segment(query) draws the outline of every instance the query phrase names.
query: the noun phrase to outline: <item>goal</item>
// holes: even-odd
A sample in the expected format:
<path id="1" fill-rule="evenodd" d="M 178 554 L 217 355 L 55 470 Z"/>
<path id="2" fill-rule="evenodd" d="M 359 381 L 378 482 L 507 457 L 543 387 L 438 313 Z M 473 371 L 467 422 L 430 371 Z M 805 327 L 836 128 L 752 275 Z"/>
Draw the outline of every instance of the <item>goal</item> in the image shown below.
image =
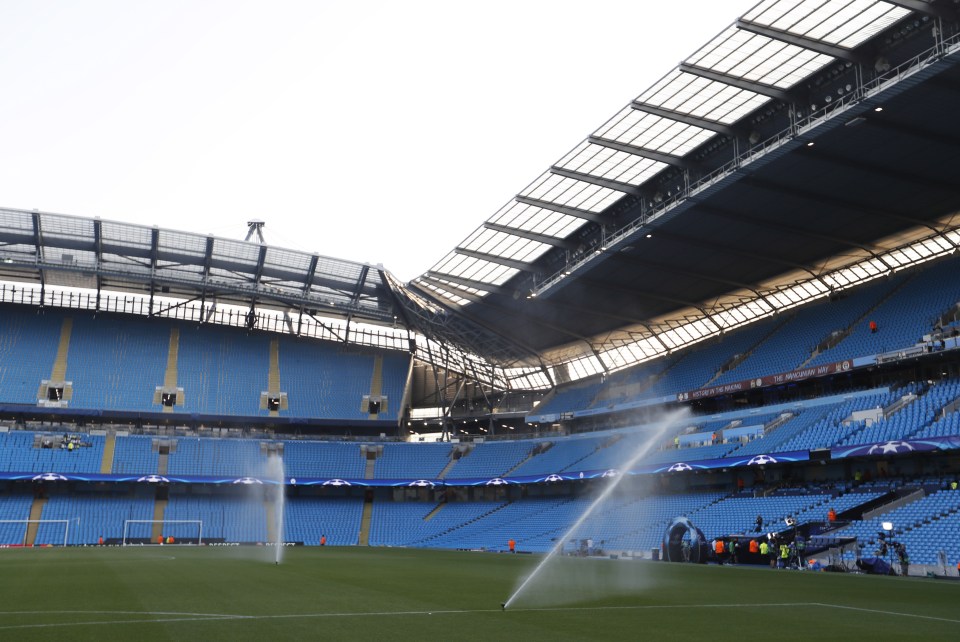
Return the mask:
<path id="1" fill-rule="evenodd" d="M 164 535 L 171 534 L 171 529 L 167 529 L 166 526 L 183 525 L 193 525 L 193 528 L 186 528 L 186 535 L 184 527 L 178 527 L 172 534 L 179 540 L 187 540 L 191 541 L 196 540 L 197 544 L 203 544 L 203 520 L 124 520 L 122 546 L 132 545 L 129 540 L 137 540 L 137 545 L 142 544 L 143 540 L 151 541 L 151 538 L 149 534 L 145 537 L 141 535 L 133 535 L 131 531 L 131 527 L 142 524 L 152 526 L 158 524 L 163 525 Z"/>
<path id="2" fill-rule="evenodd" d="M 58 520 L 37 520 L 24 519 L 20 520 L 0 520 L 0 524 L 24 524 L 23 540 L 17 544 L 24 545 L 28 545 L 29 527 L 30 524 L 37 524 L 39 530 L 39 526 L 43 524 L 63 524 L 63 536 L 62 545 L 67 546 L 69 531 L 69 525 L 71 520 L 66 519 Z"/>

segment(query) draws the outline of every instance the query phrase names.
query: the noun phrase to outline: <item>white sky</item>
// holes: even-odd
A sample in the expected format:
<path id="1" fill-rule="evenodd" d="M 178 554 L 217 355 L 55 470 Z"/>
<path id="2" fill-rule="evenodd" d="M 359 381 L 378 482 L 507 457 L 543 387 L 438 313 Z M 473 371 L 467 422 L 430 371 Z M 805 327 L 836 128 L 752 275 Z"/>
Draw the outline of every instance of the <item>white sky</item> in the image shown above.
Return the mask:
<path id="1" fill-rule="evenodd" d="M 1 0 L 0 15 L 0 206 L 73 214 L 242 238 L 249 218 L 263 218 L 268 243 L 350 260 L 381 263 L 405 282 L 424 272 L 512 197 L 622 107 L 745 12 L 755 0 L 647 2 L 643 0 L 493 0 L 482 3 L 407 1 L 83 0 Z"/>

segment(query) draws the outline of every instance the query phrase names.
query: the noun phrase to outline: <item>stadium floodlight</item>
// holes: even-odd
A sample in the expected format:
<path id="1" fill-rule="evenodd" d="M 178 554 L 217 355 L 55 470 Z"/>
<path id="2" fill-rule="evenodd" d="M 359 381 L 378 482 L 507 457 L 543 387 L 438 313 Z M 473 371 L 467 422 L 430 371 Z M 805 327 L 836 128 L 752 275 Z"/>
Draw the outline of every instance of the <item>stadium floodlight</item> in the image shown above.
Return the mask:
<path id="1" fill-rule="evenodd" d="M 67 546 L 69 531 L 69 524 L 71 520 L 65 519 L 34 520 L 28 519 L 23 519 L 21 520 L 0 520 L 0 524 L 6 523 L 15 524 L 24 524 L 28 527 L 24 529 L 24 538 L 22 544 L 26 546 L 29 528 L 29 524 L 37 524 L 38 526 L 42 524 L 52 523 L 56 524 L 57 523 L 64 524 L 64 532 L 62 546 Z"/>
<path id="2" fill-rule="evenodd" d="M 197 544 L 202 546 L 203 542 L 202 538 L 203 532 L 203 520 L 135 520 L 129 519 L 124 521 L 122 541 L 121 542 L 122 546 L 127 546 L 128 535 L 131 524 L 159 524 L 163 525 L 186 524 L 196 524 L 198 529 L 197 534 Z"/>

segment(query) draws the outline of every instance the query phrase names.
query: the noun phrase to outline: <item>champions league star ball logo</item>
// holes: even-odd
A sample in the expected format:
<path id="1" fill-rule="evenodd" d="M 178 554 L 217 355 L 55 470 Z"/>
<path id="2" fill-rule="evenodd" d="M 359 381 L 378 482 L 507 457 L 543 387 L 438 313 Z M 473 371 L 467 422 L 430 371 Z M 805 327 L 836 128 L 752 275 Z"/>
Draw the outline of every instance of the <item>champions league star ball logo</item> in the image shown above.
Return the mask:
<path id="1" fill-rule="evenodd" d="M 263 484 L 262 480 L 252 477 L 243 477 L 233 481 L 232 483 L 235 484 L 253 485 L 254 484 Z"/>
<path id="2" fill-rule="evenodd" d="M 322 483 L 323 486 L 332 486 L 336 487 L 343 486 L 351 486 L 350 482 L 342 479 L 332 479 Z"/>
<path id="3" fill-rule="evenodd" d="M 428 480 L 423 479 L 419 479 L 412 482 L 407 485 L 410 487 L 434 487 L 434 483 Z"/>
<path id="4" fill-rule="evenodd" d="M 764 465 L 772 463 L 777 463 L 776 459 L 770 456 L 765 454 L 761 454 L 754 457 L 747 462 L 747 465 Z"/>
<path id="5" fill-rule="evenodd" d="M 560 475 L 556 474 L 550 474 L 543 480 L 546 482 L 558 482 L 563 481 L 563 479 Z"/>
<path id="6" fill-rule="evenodd" d="M 680 462 L 672 465 L 666 470 L 669 472 L 675 472 L 688 471 L 693 470 L 691 466 L 686 463 Z"/>
<path id="7" fill-rule="evenodd" d="M 868 450 L 868 454 L 885 454 L 914 451 L 914 447 L 907 442 L 892 440 L 893 441 L 888 441 L 883 444 L 877 444 L 873 446 Z"/>
<path id="8" fill-rule="evenodd" d="M 490 480 L 484 485 L 492 485 L 496 486 L 503 485 L 507 485 L 508 483 L 507 481 L 501 478 L 494 478 Z"/>
<path id="9" fill-rule="evenodd" d="M 168 479 L 162 476 L 154 474 L 144 476 L 137 479 L 138 482 L 157 483 L 167 483 L 170 481 Z"/>
<path id="10" fill-rule="evenodd" d="M 63 475 L 56 473 L 49 472 L 34 476 L 32 479 L 34 481 L 67 481 L 67 477 Z"/>

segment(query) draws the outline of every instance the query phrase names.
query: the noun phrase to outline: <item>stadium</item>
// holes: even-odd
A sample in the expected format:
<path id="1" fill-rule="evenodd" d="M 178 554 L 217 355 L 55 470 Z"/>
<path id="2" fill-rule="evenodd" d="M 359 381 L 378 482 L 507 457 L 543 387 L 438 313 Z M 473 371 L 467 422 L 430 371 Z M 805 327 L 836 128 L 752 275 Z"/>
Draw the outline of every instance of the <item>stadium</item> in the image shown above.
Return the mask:
<path id="1" fill-rule="evenodd" d="M 926 635 L 944 640 L 956 629 L 960 566 L 960 138 L 960 4 L 955 0 L 763 0 L 643 91 L 525 187 L 421 275 L 404 284 L 385 267 L 272 245 L 258 219 L 243 240 L 121 221 L 0 207 L 0 566 L 6 573 L 0 631 L 26 639 L 182 638 L 239 639 L 384 636 L 389 639 L 572 639 L 682 635 L 810 637 Z"/>

